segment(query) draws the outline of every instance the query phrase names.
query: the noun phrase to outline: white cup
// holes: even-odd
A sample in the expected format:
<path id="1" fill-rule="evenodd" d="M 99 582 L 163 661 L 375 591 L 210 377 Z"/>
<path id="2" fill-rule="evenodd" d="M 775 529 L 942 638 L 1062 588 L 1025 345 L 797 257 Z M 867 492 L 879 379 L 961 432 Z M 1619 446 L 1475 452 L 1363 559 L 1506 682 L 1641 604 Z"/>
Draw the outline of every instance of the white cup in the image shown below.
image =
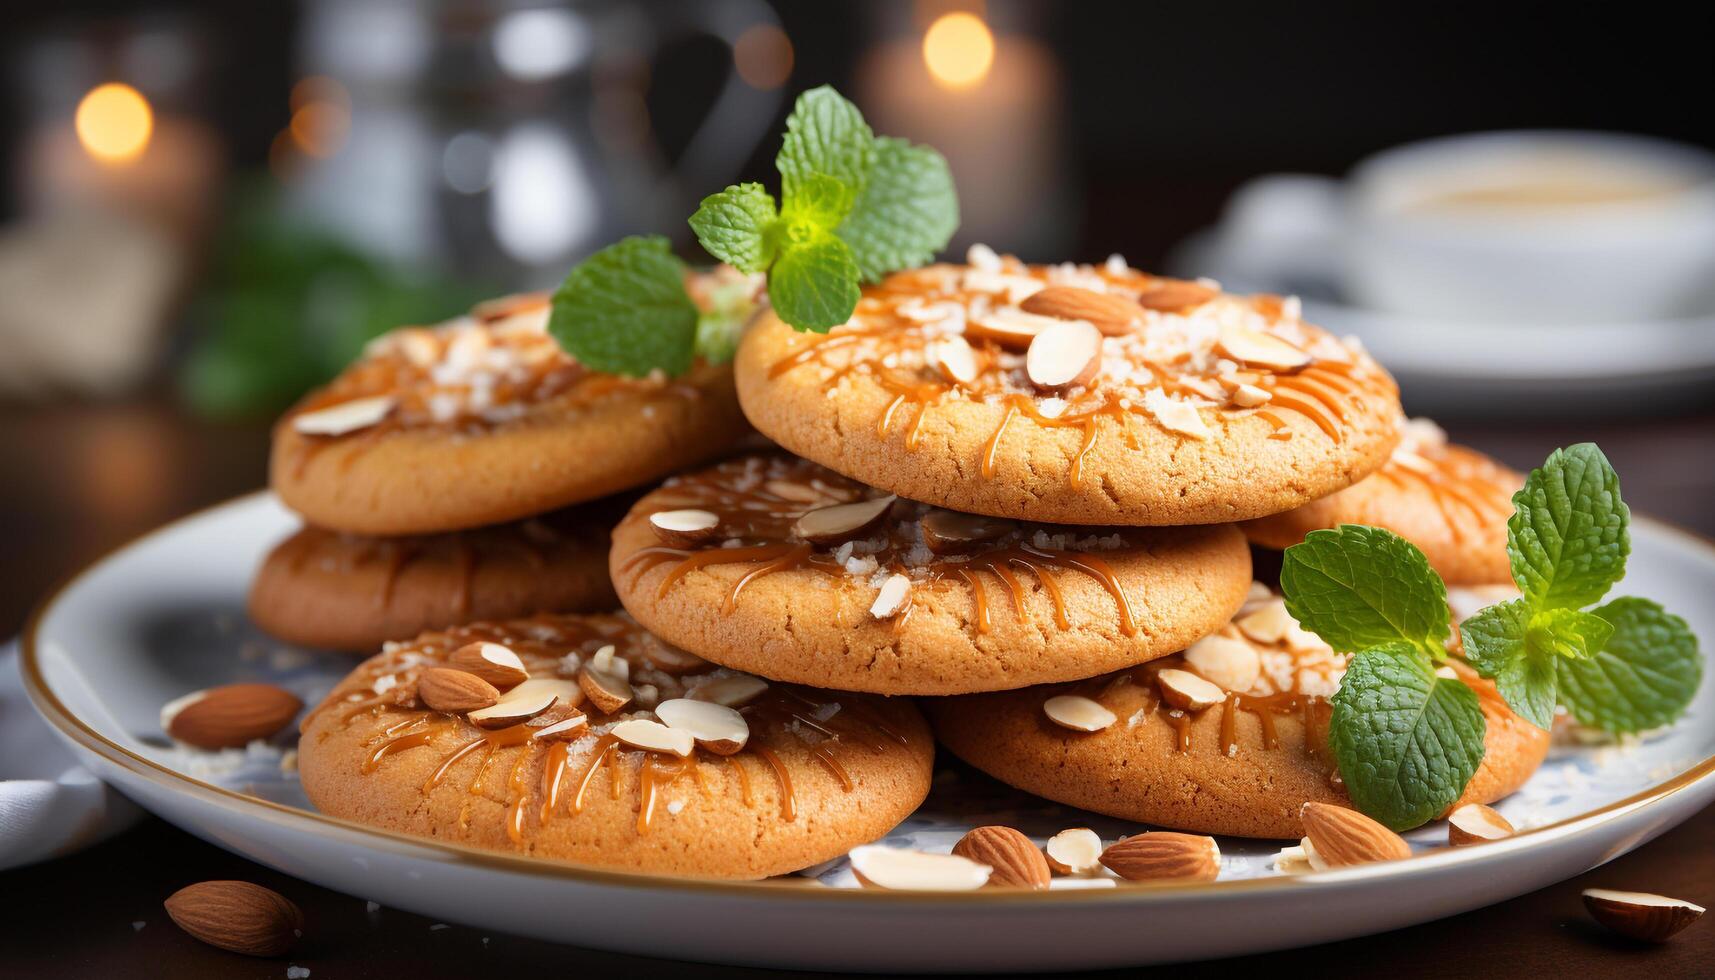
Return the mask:
<path id="1" fill-rule="evenodd" d="M 1249 254 L 1292 274 L 1327 277 L 1357 306 L 1398 313 L 1485 323 L 1587 323 L 1682 317 L 1708 313 L 1715 302 L 1715 154 L 1666 141 L 1609 133 L 1558 131 L 1509 131 L 1450 137 L 1405 145 L 1366 159 L 1343 181 L 1285 175 L 1263 178 L 1242 189 L 1228 209 L 1231 237 L 1250 241 Z"/>

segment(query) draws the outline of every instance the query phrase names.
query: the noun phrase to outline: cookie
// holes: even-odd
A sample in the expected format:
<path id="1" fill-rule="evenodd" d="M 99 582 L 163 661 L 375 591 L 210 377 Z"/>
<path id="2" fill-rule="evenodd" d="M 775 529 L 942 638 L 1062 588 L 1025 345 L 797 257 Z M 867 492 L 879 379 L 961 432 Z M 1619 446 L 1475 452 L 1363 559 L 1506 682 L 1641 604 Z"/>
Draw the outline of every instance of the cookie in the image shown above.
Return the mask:
<path id="1" fill-rule="evenodd" d="M 1062 803 L 1134 821 L 1199 833 L 1283 839 L 1303 836 L 1297 813 L 1306 800 L 1350 806 L 1326 743 L 1331 705 L 1346 659 L 1297 626 L 1279 600 L 1261 588 L 1232 625 L 1180 655 L 1077 683 L 923 702 L 943 746 L 965 761 L 1010 785 Z M 1493 801 L 1512 793 L 1535 771 L 1546 755 L 1550 737 L 1510 711 L 1492 686 L 1457 660 L 1451 667 L 1476 690 L 1487 725 L 1485 758 L 1457 804 Z M 1197 686 L 1196 677 L 1217 683 L 1213 692 Z"/>
<path id="2" fill-rule="evenodd" d="M 1510 582 L 1511 576 L 1506 547 L 1506 524 L 1513 511 L 1511 496 L 1524 485 L 1524 476 L 1474 450 L 1448 443 L 1445 433 L 1426 419 L 1407 422 L 1401 442 L 1383 468 L 1349 488 L 1299 508 L 1242 524 L 1245 534 L 1260 546 L 1280 550 L 1300 542 L 1309 531 L 1351 523 L 1379 526 L 1394 531 L 1418 546 L 1449 585 L 1484 585 Z"/>
<path id="3" fill-rule="evenodd" d="M 286 504 L 316 526 L 364 535 L 425 534 L 511 521 L 628 489 L 717 455 L 748 429 L 736 403 L 730 366 L 699 363 L 681 378 L 624 378 L 588 370 L 571 358 L 546 331 L 549 298 L 535 293 L 480 305 L 469 315 L 432 328 L 403 328 L 382 336 L 333 383 L 309 395 L 275 426 L 270 483 Z"/>
<path id="4" fill-rule="evenodd" d="M 1345 488 L 1384 464 L 1397 439 L 1398 400 L 1395 383 L 1369 356 L 1300 319 L 1296 301 L 1225 294 L 1208 284 L 1151 277 L 1114 260 L 1103 266 L 1028 266 L 978 246 L 965 266 L 940 265 L 901 273 L 865 290 L 851 320 L 824 335 L 797 332 L 772 314 L 763 314 L 741 342 L 735 370 L 741 404 L 754 426 L 792 452 L 887 491 L 950 509 L 999 517 L 1094 525 L 1184 525 L 1242 520 L 1286 511 Z"/>
<path id="5" fill-rule="evenodd" d="M 252 584 L 248 604 L 251 620 L 271 635 L 295 644 L 334 650 L 371 651 L 383 642 L 475 620 L 507 619 L 542 612 L 610 611 L 618 604 L 607 572 L 608 531 L 624 508 L 599 502 L 503 525 L 434 535 L 374 539 L 307 526 L 279 544 L 266 556 Z"/>
<path id="6" fill-rule="evenodd" d="M 725 666 L 795 683 L 892 695 L 968 693 L 1085 677 L 1170 654 L 1224 624 L 1242 601 L 1250 580 L 1250 550 L 1233 525 L 1140 529 L 1041 525 L 960 514 L 886 495 L 810 462 L 785 456 L 747 456 L 671 480 L 643 497 L 614 531 L 611 570 L 621 601 L 639 622 L 669 641 Z"/>
<path id="7" fill-rule="evenodd" d="M 655 639 L 623 615 L 555 616 L 457 627 L 388 646 L 345 678 L 303 722 L 297 763 L 305 792 L 321 812 L 385 829 L 493 850 L 608 869 L 715 878 L 753 879 L 789 872 L 829 860 L 887 833 L 924 799 L 930 784 L 934 742 L 912 703 L 776 684 L 715 667 Z"/>

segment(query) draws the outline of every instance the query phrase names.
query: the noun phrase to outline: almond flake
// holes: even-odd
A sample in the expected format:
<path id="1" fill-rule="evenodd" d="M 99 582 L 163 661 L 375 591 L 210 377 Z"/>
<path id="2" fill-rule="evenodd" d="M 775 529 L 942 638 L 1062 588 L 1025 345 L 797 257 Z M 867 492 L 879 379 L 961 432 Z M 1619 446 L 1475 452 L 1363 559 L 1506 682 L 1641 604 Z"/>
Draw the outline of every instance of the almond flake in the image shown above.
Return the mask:
<path id="1" fill-rule="evenodd" d="M 1241 383 L 1232 393 L 1230 397 L 1234 404 L 1245 408 L 1254 407 L 1266 403 L 1272 399 L 1272 392 L 1248 383 Z"/>
<path id="2" fill-rule="evenodd" d="M 877 845 L 866 845 L 852 849 L 849 856 L 853 872 L 863 885 L 895 890 L 930 891 L 965 891 L 979 889 L 987 883 L 992 871 L 990 866 L 954 854 L 936 854 Z"/>
<path id="3" fill-rule="evenodd" d="M 691 694 L 692 698 L 730 707 L 739 707 L 749 702 L 767 690 L 768 684 L 765 680 L 748 674 L 738 674 L 713 680 L 696 688 Z"/>
<path id="4" fill-rule="evenodd" d="M 1092 699 L 1076 695 L 1059 695 L 1047 699 L 1042 706 L 1048 718 L 1055 723 L 1071 730 L 1089 733 L 1104 730 L 1118 721 L 1113 712 Z"/>
<path id="5" fill-rule="evenodd" d="M 396 399 L 391 396 L 381 395 L 356 399 L 294 416 L 292 422 L 294 430 L 304 435 L 338 436 L 378 424 L 392 412 L 396 405 Z"/>
<path id="6" fill-rule="evenodd" d="M 1227 356 L 1247 366 L 1267 368 L 1278 372 L 1290 372 L 1299 370 L 1310 364 L 1314 358 L 1303 350 L 1276 336 L 1233 324 L 1225 324 L 1220 330 L 1217 341 L 1218 348 Z"/>
<path id="7" fill-rule="evenodd" d="M 800 516 L 793 525 L 793 533 L 804 540 L 820 544 L 840 543 L 858 536 L 885 515 L 896 499 L 892 494 L 847 504 L 840 504 L 809 511 Z"/>
<path id="8" fill-rule="evenodd" d="M 1189 711 L 1201 711 L 1225 700 L 1226 692 L 1216 685 L 1188 671 L 1170 668 L 1159 671 L 1155 677 L 1164 700 L 1174 707 Z"/>
<path id="9" fill-rule="evenodd" d="M 688 732 L 677 730 L 655 721 L 644 719 L 632 719 L 615 724 L 609 731 L 612 735 L 625 744 L 637 749 L 682 757 L 689 756 L 695 747 L 695 737 Z"/>
<path id="10" fill-rule="evenodd" d="M 679 698 L 661 702 L 655 709 L 656 716 L 670 728 L 690 734 L 699 745 L 718 755 L 731 755 L 744 748 L 750 733 L 748 723 L 737 710 L 710 701 Z"/>
<path id="11" fill-rule="evenodd" d="M 1184 656 L 1187 665 L 1201 677 L 1227 691 L 1243 694 L 1250 691 L 1258 681 L 1261 665 L 1260 656 L 1254 648 L 1244 641 L 1216 634 L 1202 638 L 1185 651 Z"/>
<path id="12" fill-rule="evenodd" d="M 1168 395 L 1158 387 L 1145 392 L 1143 400 L 1144 406 L 1164 428 L 1200 439 L 1209 437 L 1210 433 L 1196 406 Z"/>
<path id="13" fill-rule="evenodd" d="M 898 614 L 908 603 L 912 584 L 910 579 L 902 574 L 895 573 L 889 576 L 883 583 L 869 611 L 874 618 L 884 620 Z"/>
<path id="14" fill-rule="evenodd" d="M 962 336 L 944 337 L 929 344 L 926 353 L 928 361 L 933 364 L 945 379 L 957 385 L 969 385 L 978 377 L 979 368 L 974 350 Z"/>
<path id="15" fill-rule="evenodd" d="M 1272 599 L 1251 612 L 1238 618 L 1234 623 L 1244 635 L 1259 643 L 1272 645 L 1281 643 L 1295 622 L 1287 611 L 1284 602 L 1278 599 Z"/>
<path id="16" fill-rule="evenodd" d="M 1061 831 L 1049 839 L 1044 847 L 1045 855 L 1052 870 L 1059 875 L 1089 875 L 1095 873 L 1100 866 L 1100 857 L 1104 848 L 1100 837 L 1090 828 L 1074 828 Z"/>
<path id="17" fill-rule="evenodd" d="M 1053 325 L 1041 330 L 1031 342 L 1026 357 L 1026 374 L 1033 385 L 1045 391 L 1060 391 L 1071 387 L 1087 385 L 1100 371 L 1103 339 L 1101 332 L 1090 322 L 1082 320 L 1057 320 Z"/>
<path id="18" fill-rule="evenodd" d="M 719 535 L 721 519 L 713 512 L 697 509 L 679 509 L 657 512 L 650 515 L 649 521 L 658 538 L 669 546 L 680 547 L 695 545 L 712 539 Z"/>

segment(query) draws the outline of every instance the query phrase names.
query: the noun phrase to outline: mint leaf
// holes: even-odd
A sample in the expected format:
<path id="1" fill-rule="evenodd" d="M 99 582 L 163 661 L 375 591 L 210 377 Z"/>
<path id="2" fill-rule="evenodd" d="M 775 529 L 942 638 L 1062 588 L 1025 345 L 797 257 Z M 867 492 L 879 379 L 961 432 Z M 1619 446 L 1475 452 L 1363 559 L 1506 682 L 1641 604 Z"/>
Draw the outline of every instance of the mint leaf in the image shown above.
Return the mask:
<path id="1" fill-rule="evenodd" d="M 684 289 L 684 267 L 662 236 L 630 236 L 591 255 L 572 270 L 553 298 L 548 332 L 581 363 L 593 370 L 639 377 L 659 368 L 671 376 L 684 373 L 692 363 L 698 310 Z"/>
<path id="2" fill-rule="evenodd" d="M 786 122 L 787 130 L 775 163 L 783 179 L 783 197 L 789 204 L 811 174 L 823 174 L 845 184 L 855 192 L 863 187 L 874 156 L 874 136 L 856 106 L 841 96 L 830 86 L 824 85 L 800 94 Z"/>
<path id="3" fill-rule="evenodd" d="M 1527 637 L 1531 648 L 1544 654 L 1577 659 L 1586 659 L 1596 654 L 1608 641 L 1613 631 L 1612 625 L 1595 615 L 1574 609 L 1556 608 L 1537 613 L 1531 621 Z"/>
<path id="4" fill-rule="evenodd" d="M 1552 725 L 1555 709 L 1559 699 L 1557 664 L 1559 657 L 1527 646 L 1520 655 L 1503 664 L 1494 676 L 1497 691 L 1515 713 L 1537 727 L 1546 730 Z"/>
<path id="5" fill-rule="evenodd" d="M 1555 451 L 1541 467 L 1531 472 L 1524 488 L 1514 496 L 1515 513 L 1508 523 L 1508 550 L 1514 578 L 1522 593 L 1538 608 L 1580 608 L 1598 602 L 1622 575 L 1630 545 L 1628 529 L 1629 511 L 1620 496 L 1618 478 L 1605 456 L 1594 444 L 1586 443 Z"/>
<path id="6" fill-rule="evenodd" d="M 797 328 L 824 332 L 849 320 L 860 296 L 856 263 L 846 244 L 826 231 L 804 242 L 787 244 L 782 249 L 769 276 L 769 294 L 772 305 L 783 320 Z"/>
<path id="7" fill-rule="evenodd" d="M 1536 612 L 1529 599 L 1523 598 L 1487 607 L 1460 625 L 1465 658 L 1481 675 L 1495 680 L 1498 693 L 1516 713 L 1541 729 L 1549 729 L 1560 697 L 1558 661 L 1590 658 L 1608 640 L 1613 628 L 1594 615 L 1565 608 Z"/>
<path id="8" fill-rule="evenodd" d="M 819 231 L 831 231 L 852 211 L 856 197 L 855 191 L 851 186 L 825 174 L 813 173 L 805 176 L 798 186 L 797 192 L 788 201 L 782 216 L 801 236 L 811 229 Z"/>
<path id="9" fill-rule="evenodd" d="M 1485 607 L 1460 625 L 1463 651 L 1466 660 L 1482 677 L 1493 678 L 1511 661 L 1523 655 L 1532 610 L 1528 601 L 1522 598 Z"/>
<path id="10" fill-rule="evenodd" d="M 1647 730 L 1670 723 L 1682 715 L 1698 690 L 1703 668 L 1697 642 L 1684 620 L 1665 611 L 1659 604 L 1640 598 L 1622 597 L 1595 609 L 1594 614 L 1613 626 L 1613 634 L 1595 656 L 1581 660 L 1559 659 L 1560 699 L 1579 722 L 1610 732 L 1627 733 Z"/>
<path id="11" fill-rule="evenodd" d="M 1400 642 L 1365 650 L 1353 657 L 1334 697 L 1329 739 L 1348 793 L 1359 810 L 1395 830 L 1409 829 L 1435 818 L 1458 798 L 1483 758 L 1486 726 L 1475 694 L 1464 682 L 1438 677 L 1426 654 L 1412 643 Z"/>
<path id="12" fill-rule="evenodd" d="M 865 282 L 876 282 L 892 271 L 922 265 L 945 247 L 959 224 L 959 208 L 953 181 L 945 159 L 937 151 L 896 138 L 878 137 L 875 158 L 853 212 L 836 232 L 852 249 Z"/>
<path id="13" fill-rule="evenodd" d="M 1419 549 L 1397 535 L 1383 529 L 1359 525 L 1343 525 L 1336 529 L 1312 531 L 1301 543 L 1287 548 L 1279 578 L 1289 613 L 1338 651 L 1349 652 L 1403 640 L 1437 658 L 1444 656 L 1450 625 L 1444 585 Z"/>
<path id="14" fill-rule="evenodd" d="M 695 351 L 697 356 L 712 364 L 727 363 L 734 356 L 740 334 L 757 309 L 754 281 L 747 277 L 724 281 L 719 276 L 711 276 L 712 283 L 706 288 L 698 304 L 702 309 L 697 321 Z"/>
<path id="15" fill-rule="evenodd" d="M 746 273 L 763 272 L 773 259 L 776 245 L 774 227 L 778 219 L 773 197 L 758 182 L 730 186 L 716 194 L 704 198 L 689 222 L 699 241 L 710 254 Z"/>

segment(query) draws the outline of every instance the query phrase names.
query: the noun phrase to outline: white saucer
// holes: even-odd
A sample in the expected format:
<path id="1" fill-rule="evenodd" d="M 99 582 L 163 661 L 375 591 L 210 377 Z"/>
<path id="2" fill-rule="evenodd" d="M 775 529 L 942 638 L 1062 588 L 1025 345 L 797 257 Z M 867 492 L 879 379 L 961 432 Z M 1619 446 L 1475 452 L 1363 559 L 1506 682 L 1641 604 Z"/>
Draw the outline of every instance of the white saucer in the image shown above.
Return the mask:
<path id="1" fill-rule="evenodd" d="M 1279 843 L 1223 840 L 1223 879 L 1213 884 L 1068 890 L 1043 893 L 892 893 L 856 888 L 840 863 L 809 876 L 755 883 L 703 882 L 590 870 L 406 836 L 322 816 L 308 806 L 293 774 L 280 771 L 280 747 L 221 757 L 171 748 L 161 734 L 157 712 L 171 697 L 216 684 L 262 679 L 315 699 L 353 664 L 351 657 L 286 648 L 259 635 L 242 617 L 245 588 L 262 553 L 297 523 L 271 497 L 257 493 L 169 526 L 97 563 L 47 602 L 22 640 L 23 672 L 32 701 L 84 764 L 152 812 L 219 846 L 328 888 L 446 921 L 608 950 L 704 961 L 798 969 L 1008 971 L 1107 967 L 1235 955 L 1323 942 L 1425 922 L 1515 896 L 1573 876 L 1646 842 L 1715 800 L 1715 685 L 1705 684 L 1688 717 L 1669 731 L 1630 748 L 1559 750 L 1525 788 L 1499 806 L 1524 833 L 1493 844 L 1449 850 L 1439 823 L 1409 835 L 1420 853 L 1413 860 L 1296 877 L 1278 876 L 1269 865 Z M 1141 828 L 1046 803 L 962 770 L 946 769 L 928 803 L 887 841 L 944 852 L 970 826 L 1001 822 L 1041 838 L 1066 827 L 1090 826 L 1109 840 Z M 1715 636 L 1715 547 L 1664 525 L 1638 520 L 1626 590 L 1662 601 L 1705 637 Z"/>

